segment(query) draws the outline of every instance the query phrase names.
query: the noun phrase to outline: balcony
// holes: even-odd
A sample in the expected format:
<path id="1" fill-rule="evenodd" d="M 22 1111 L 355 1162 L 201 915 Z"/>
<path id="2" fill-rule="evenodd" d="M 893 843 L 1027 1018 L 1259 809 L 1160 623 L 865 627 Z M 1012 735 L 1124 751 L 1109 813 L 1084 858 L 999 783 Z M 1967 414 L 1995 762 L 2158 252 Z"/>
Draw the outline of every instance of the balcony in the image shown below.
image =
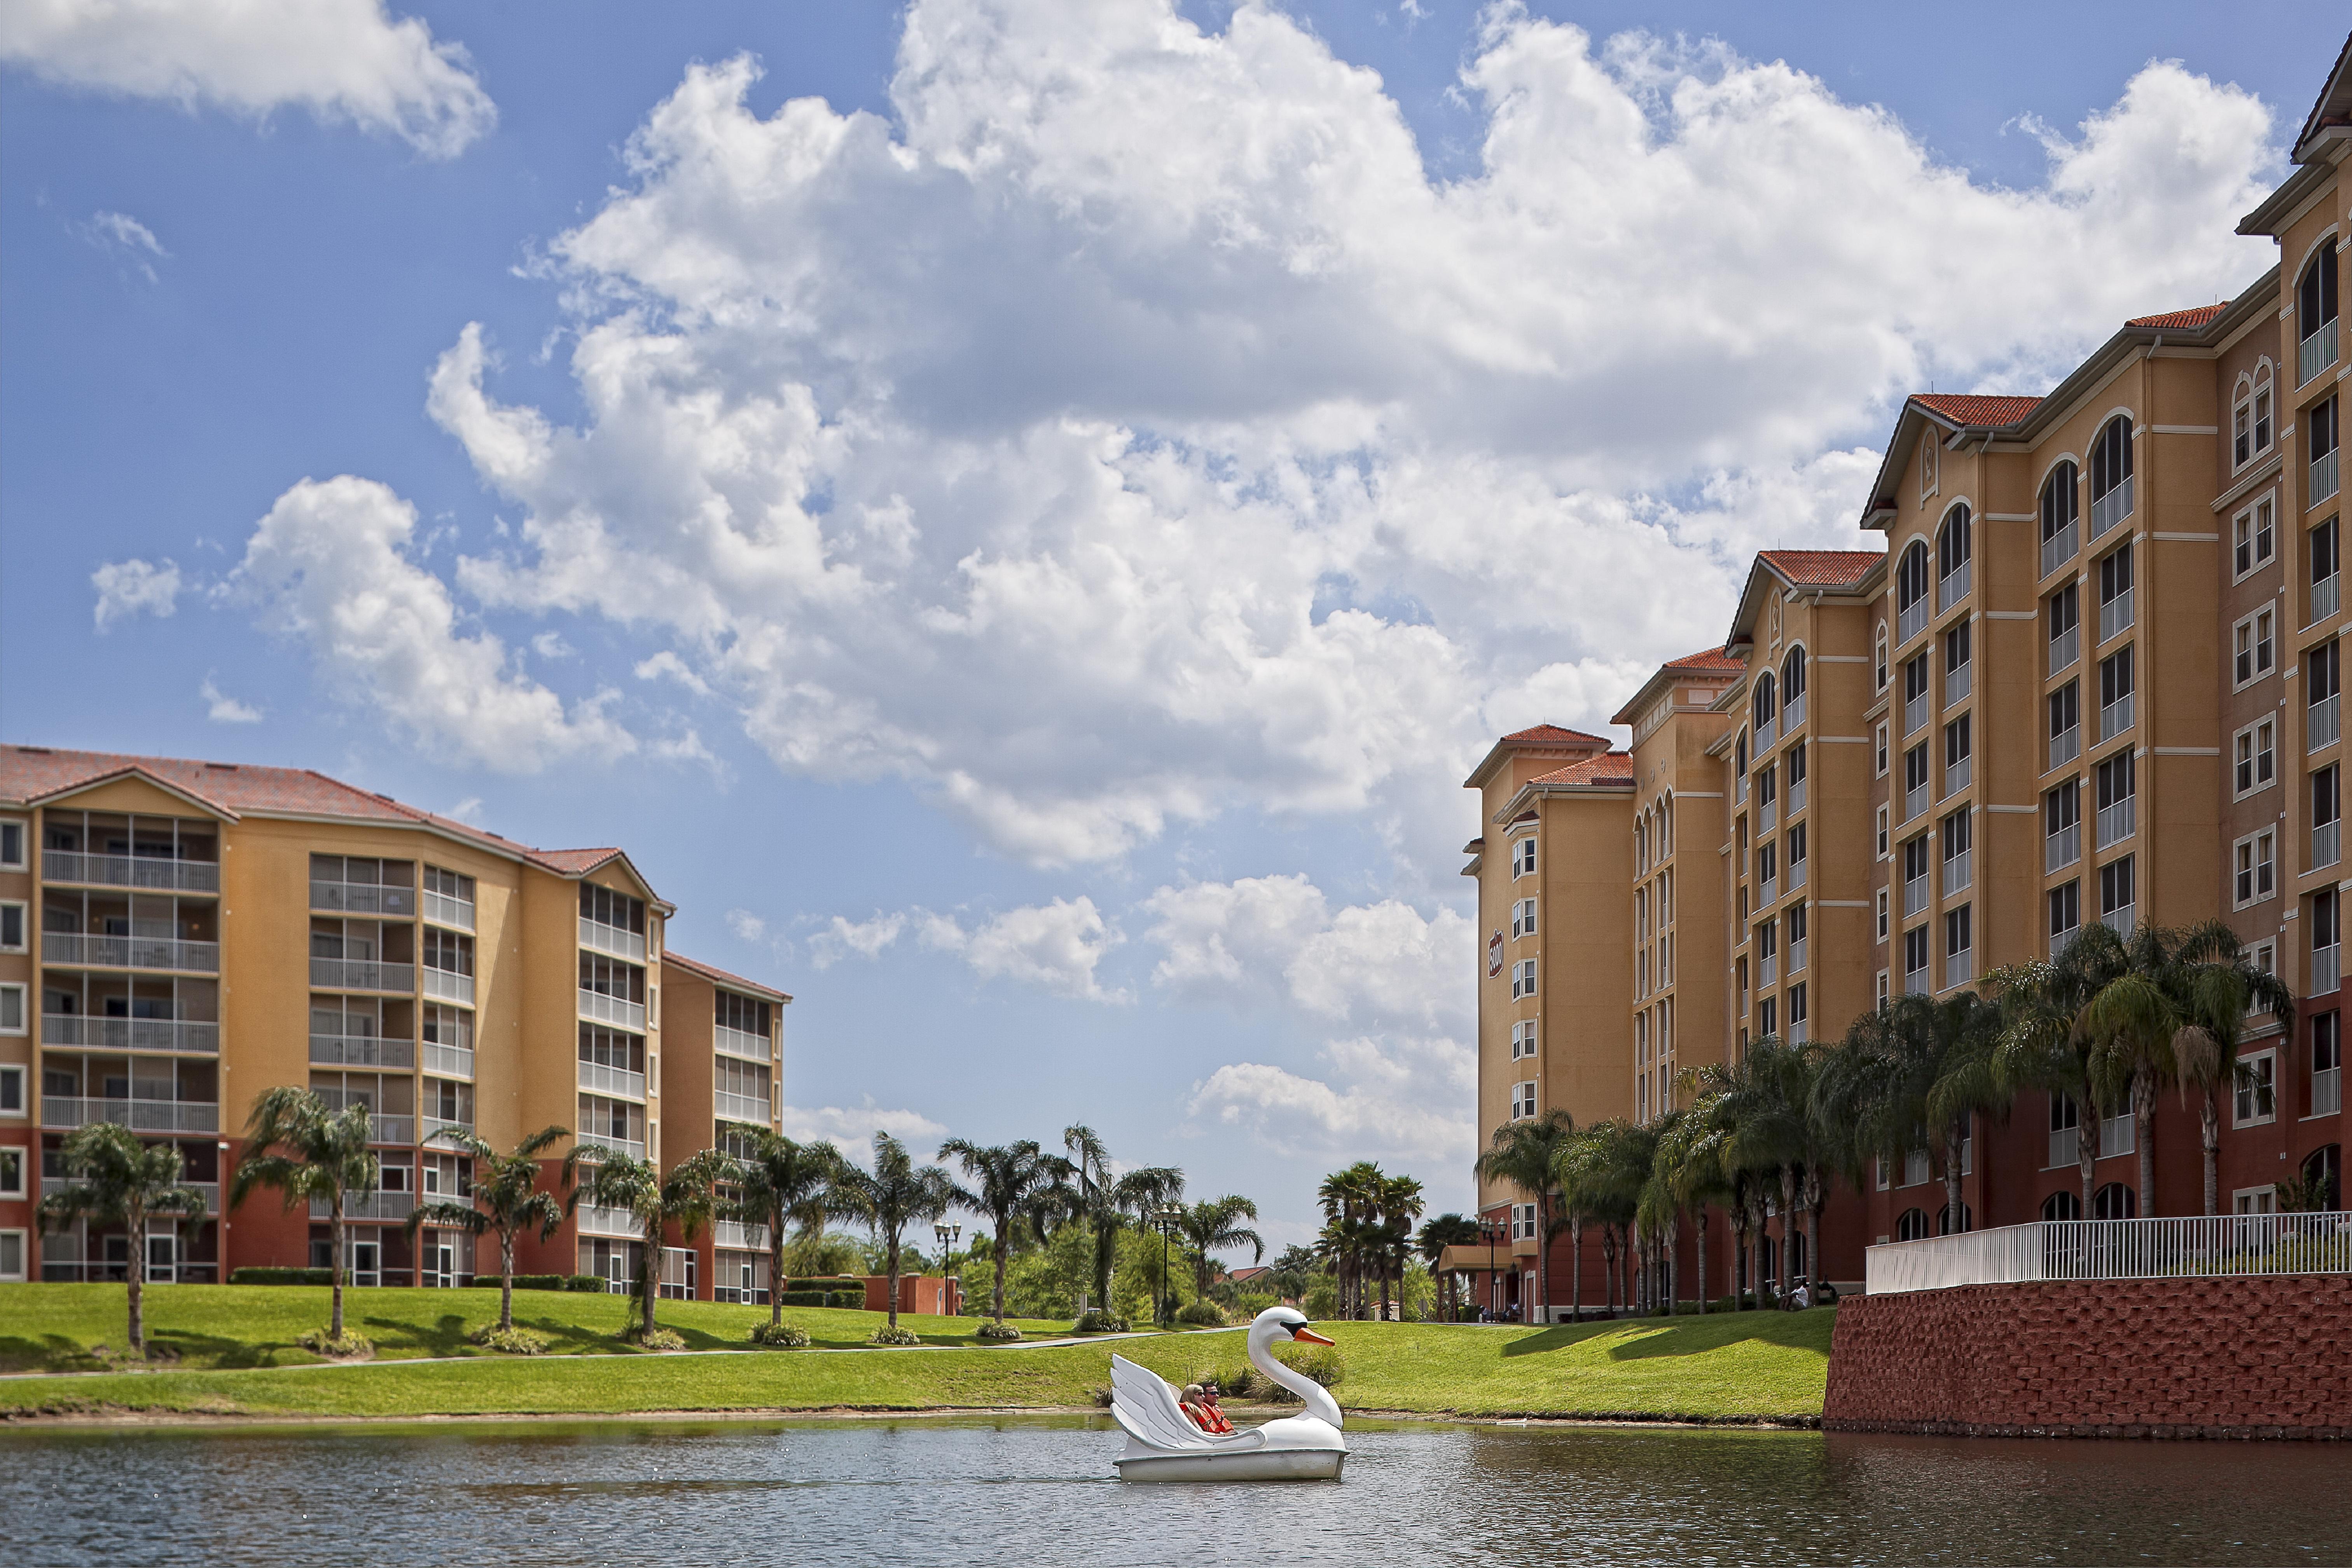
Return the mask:
<path id="1" fill-rule="evenodd" d="M 578 922 L 580 945 L 593 952 L 639 963 L 646 963 L 646 942 L 643 935 L 581 916 Z"/>
<path id="2" fill-rule="evenodd" d="M 2078 924 L 2052 934 L 2050 941 L 2050 954 L 2053 962 L 2064 953 L 2081 935 L 2083 928 Z"/>
<path id="3" fill-rule="evenodd" d="M 722 1220 L 713 1223 L 713 1244 L 718 1249 L 761 1251 L 768 1249 L 768 1227 L 762 1224 Z"/>
<path id="4" fill-rule="evenodd" d="M 2336 991 L 2340 984 L 2340 945 L 2332 943 L 2324 947 L 2315 947 L 2312 952 L 2311 973 L 2306 993 L 2310 995 L 2319 995 Z"/>
<path id="5" fill-rule="evenodd" d="M 2110 740 L 2132 727 L 2134 721 L 2134 700 L 2137 693 L 2126 693 L 2113 702 L 2102 706 L 2099 712 L 2100 741 Z"/>
<path id="6" fill-rule="evenodd" d="M 471 1079 L 475 1070 L 475 1052 L 470 1048 L 427 1041 L 421 1046 L 422 1065 L 425 1071 L 445 1077 Z"/>
<path id="7" fill-rule="evenodd" d="M 1906 697 L 1903 707 L 1902 733 L 1906 738 L 1927 723 L 1929 715 L 1930 706 L 1927 693 L 1923 690 L 1915 696 Z"/>
<path id="8" fill-rule="evenodd" d="M 424 918 L 429 922 L 469 932 L 476 930 L 476 910 L 474 902 L 427 889 L 421 896 L 421 908 Z"/>
<path id="9" fill-rule="evenodd" d="M 1806 885 L 1809 863 L 1809 859 L 1791 859 L 1787 869 L 1787 887 L 1791 892 Z"/>
<path id="10" fill-rule="evenodd" d="M 2331 317 L 2298 342 L 2298 388 L 2336 363 L 2338 320 Z"/>
<path id="11" fill-rule="evenodd" d="M 2100 808 L 2096 811 L 2095 847 L 2104 849 L 2132 837 L 2136 829 L 2136 797 L 2134 794 Z"/>
<path id="12" fill-rule="evenodd" d="M 1955 571 L 1939 578 L 1937 590 L 1937 610 L 1939 614 L 1958 603 L 1969 594 L 1972 578 L 1972 562 L 1963 562 Z"/>
<path id="13" fill-rule="evenodd" d="M 643 1141 L 626 1139 L 584 1131 L 577 1134 L 577 1141 L 581 1145 L 625 1156 L 641 1162 L 646 1158 L 646 1143 Z M 636 1228 L 633 1220 L 622 1234 L 635 1234 Z"/>
<path id="14" fill-rule="evenodd" d="M 2340 579 L 2338 574 L 2331 573 L 2328 576 L 2313 583 L 2310 592 L 2310 624 L 2315 625 L 2336 615 L 2338 607 L 2338 587 Z"/>
<path id="15" fill-rule="evenodd" d="M 2079 1158 L 2079 1129 L 2071 1127 L 2049 1131 L 2045 1170 L 2056 1170 L 2075 1166 Z"/>
<path id="16" fill-rule="evenodd" d="M 2046 578 L 2074 558 L 2078 547 L 2078 531 L 2076 522 L 2070 521 L 2063 529 L 2042 542 L 2040 574 Z"/>
<path id="17" fill-rule="evenodd" d="M 2045 837 L 2045 874 L 2055 872 L 2079 861 L 2081 855 L 2081 825 L 2078 821 Z"/>
<path id="18" fill-rule="evenodd" d="M 714 1090 L 714 1114 L 719 1120 L 766 1126 L 772 1122 L 771 1100 L 766 1097 L 747 1095 L 723 1090 Z"/>
<path id="19" fill-rule="evenodd" d="M 2063 633 L 2050 639 L 2048 674 L 2053 675 L 2074 665 L 2080 655 L 2080 628 L 2078 625 L 2069 627 Z"/>
<path id="20" fill-rule="evenodd" d="M 41 1037 L 43 1046 L 129 1051 L 155 1051 L 216 1054 L 219 1048 L 219 1026 L 216 1022 L 111 1017 L 83 1015 L 44 1014 L 42 1017 Z"/>
<path id="21" fill-rule="evenodd" d="M 310 985 L 326 989 L 381 991 L 412 994 L 415 989 L 415 965 L 407 963 L 391 963 L 370 960 L 312 957 L 310 962 Z"/>
<path id="22" fill-rule="evenodd" d="M 1760 758 L 1775 743 L 1779 734 L 1777 720 L 1769 720 L 1756 725 L 1751 743 L 1754 753 Z"/>
<path id="23" fill-rule="evenodd" d="M 1806 965 L 1809 939 L 1794 939 L 1788 943 L 1788 971 L 1792 977 L 1803 971 Z"/>
<path id="24" fill-rule="evenodd" d="M 2116 1115 L 2100 1119 L 2097 1158 L 2104 1159 L 2136 1153 L 2136 1125 L 2133 1114 L 2127 1110 Z"/>
<path id="25" fill-rule="evenodd" d="M 196 893 L 217 893 L 219 885 L 217 862 L 142 857 L 109 856 L 47 849 L 43 856 L 43 880 L 51 884 L 73 884 Z"/>
<path id="26" fill-rule="evenodd" d="M 2136 904 L 2122 906 L 2101 916 L 2101 923 L 2106 926 L 2120 938 L 2128 941 L 2136 930 Z"/>
<path id="27" fill-rule="evenodd" d="M 80 967 L 128 968 L 214 974 L 219 972 L 219 943 L 160 937 L 89 935 L 44 931 L 42 938 L 42 957 L 45 963 Z"/>
<path id="28" fill-rule="evenodd" d="M 185 1101 L 153 1099 L 104 1099 L 43 1095 L 41 1102 L 41 1125 L 47 1129 L 71 1129 L 100 1122 L 113 1122 L 138 1131 L 216 1133 L 219 1130 L 218 1102 Z"/>
<path id="29" fill-rule="evenodd" d="M 1777 954 L 1767 954 L 1760 959 L 1758 984 L 1760 988 L 1768 988 L 1776 984 L 1779 976 L 1779 963 Z"/>
<path id="30" fill-rule="evenodd" d="M 416 1206 L 416 1194 L 379 1190 L 371 1192 L 346 1192 L 343 1198 L 343 1217 L 348 1221 L 404 1221 Z M 313 1198 L 310 1205 L 310 1218 L 316 1223 L 329 1219 L 329 1205 L 325 1200 Z"/>
<path id="31" fill-rule="evenodd" d="M 2335 497 L 2339 490 L 2339 464 L 2340 447 L 2313 460 L 2308 467 L 2308 479 L 2305 503 L 2307 507 L 2316 506 Z"/>
<path id="32" fill-rule="evenodd" d="M 311 1034 L 310 1037 L 310 1060 L 313 1065 L 408 1070 L 415 1067 L 415 1043 L 409 1039 L 368 1036 Z"/>
<path id="33" fill-rule="evenodd" d="M 1924 814 L 1929 806 L 1929 786 L 1925 781 L 1907 790 L 1905 796 L 1904 808 L 1904 821 L 1907 823 Z"/>
<path id="34" fill-rule="evenodd" d="M 2315 1070 L 2312 1075 L 2311 1116 L 2336 1115 L 2341 1110 L 2341 1070 L 2339 1067 Z"/>
<path id="35" fill-rule="evenodd" d="M 2048 767 L 2053 770 L 2076 760 L 2081 755 L 2081 737 L 2079 725 L 2072 725 L 2051 738 Z"/>
<path id="36" fill-rule="evenodd" d="M 1776 826 L 1779 820 L 1779 803 L 1776 796 L 1775 800 L 1760 802 L 1757 808 L 1757 825 L 1759 832 L 1768 832 Z"/>
<path id="37" fill-rule="evenodd" d="M 2127 588 L 2100 605 L 2100 621 L 2099 640 L 2102 645 L 2133 626 L 2133 592 Z"/>
<path id="38" fill-rule="evenodd" d="M 415 1118 L 409 1115 L 376 1113 L 370 1116 L 370 1140 L 372 1143 L 405 1145 L 415 1143 Z"/>
<path id="39" fill-rule="evenodd" d="M 1925 629 L 1928 617 L 1928 605 L 1924 596 L 1899 610 L 1897 626 L 1897 646 L 1906 644 Z"/>
<path id="40" fill-rule="evenodd" d="M 646 1026 L 646 1009 L 644 1005 L 582 988 L 578 994 L 579 1016 L 584 1020 L 605 1024 L 635 1033 L 644 1033 Z"/>
<path id="41" fill-rule="evenodd" d="M 2315 752 L 2337 742 L 2340 737 L 2340 695 L 2332 695 L 2309 707 L 2307 723 L 2308 749 Z"/>
<path id="42" fill-rule="evenodd" d="M 1945 963 L 1945 986 L 1948 988 L 1969 983 L 1973 978 L 1973 951 L 1969 950 L 1948 955 Z"/>
<path id="43" fill-rule="evenodd" d="M 1970 662 L 1946 672 L 1943 692 L 1943 703 L 1948 709 L 1968 698 L 1971 694 L 1973 664 Z"/>
<path id="44" fill-rule="evenodd" d="M 2105 494 L 2095 499 L 2091 506 L 2090 536 L 2095 541 L 2133 511 L 2134 476 L 2126 476 L 2119 483 Z"/>
<path id="45" fill-rule="evenodd" d="M 1807 694 L 1801 692 L 1784 703 L 1779 724 L 1780 734 L 1791 735 L 1805 721 L 1808 702 Z"/>
<path id="46" fill-rule="evenodd" d="M 1735 805 L 1746 803 L 1748 798 L 1749 787 L 1748 774 L 1741 773 L 1735 781 L 1735 788 L 1734 800 Z"/>
<path id="47" fill-rule="evenodd" d="M 634 1237 L 641 1235 L 642 1227 L 632 1211 L 623 1208 L 607 1208 L 583 1204 L 578 1209 L 575 1215 L 579 1231 L 583 1234 Z M 585 1143 L 598 1141 L 584 1135 L 580 1142 Z"/>
<path id="48" fill-rule="evenodd" d="M 1779 883 L 1777 876 L 1760 879 L 1759 887 L 1759 909 L 1769 909 L 1779 898 Z"/>
<path id="49" fill-rule="evenodd" d="M 1802 775 L 1789 781 L 1786 787 L 1786 810 L 1792 816 L 1806 806 L 1808 796 L 1808 779 Z"/>
<path id="50" fill-rule="evenodd" d="M 446 1131 L 471 1134 L 476 1131 L 472 1121 L 439 1116 L 428 1116 L 422 1119 L 421 1137 L 424 1142 L 431 1142 Z"/>
<path id="51" fill-rule="evenodd" d="M 1944 795 L 1947 798 L 1967 788 L 1972 780 L 1972 755 L 1947 764 L 1944 781 Z"/>
<path id="52" fill-rule="evenodd" d="M 2311 859 L 2306 870 L 2315 870 L 2335 866 L 2340 862 L 2340 837 L 2341 823 L 2339 819 L 2314 826 L 2311 831 Z"/>
<path id="53" fill-rule="evenodd" d="M 1945 859 L 1943 866 L 1943 893 L 1948 897 L 1970 888 L 1972 880 L 1972 849 L 1965 849 Z"/>
<path id="54" fill-rule="evenodd" d="M 1907 971 L 1904 975 L 1903 994 L 1926 996 L 1931 994 L 1928 972 L 1926 968 L 1915 971 Z"/>
<path id="55" fill-rule="evenodd" d="M 422 969 L 423 994 L 426 999 L 443 1001 L 471 1005 L 475 999 L 475 978 L 471 976 L 427 965 Z"/>
<path id="56" fill-rule="evenodd" d="M 1928 906 L 1930 900 L 1930 879 L 1923 875 L 1905 880 L 1903 890 L 1903 912 L 1906 920 L 1925 910 Z"/>
<path id="57" fill-rule="evenodd" d="M 646 1077 L 645 1073 L 582 1059 L 578 1064 L 578 1089 L 599 1094 L 643 1101 L 646 1097 Z"/>
<path id="58" fill-rule="evenodd" d="M 311 910 L 355 915 L 383 916 L 399 919 L 413 918 L 416 911 L 416 892 L 408 887 L 313 879 L 310 884 Z"/>
<path id="59" fill-rule="evenodd" d="M 772 1055 L 770 1041 L 766 1037 L 721 1026 L 714 1026 L 712 1036 L 714 1047 L 720 1054 L 764 1062 L 770 1061 Z"/>

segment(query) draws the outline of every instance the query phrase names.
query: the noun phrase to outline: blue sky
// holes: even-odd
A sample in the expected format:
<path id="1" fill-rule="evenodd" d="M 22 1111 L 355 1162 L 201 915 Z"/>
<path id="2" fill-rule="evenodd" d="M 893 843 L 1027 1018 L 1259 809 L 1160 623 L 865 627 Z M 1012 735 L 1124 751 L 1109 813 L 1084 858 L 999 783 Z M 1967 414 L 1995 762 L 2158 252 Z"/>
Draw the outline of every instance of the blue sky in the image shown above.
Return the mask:
<path id="1" fill-rule="evenodd" d="M 1458 781 L 1493 732 L 1540 719 L 1599 726 L 1651 665 L 1718 637 L 1743 558 L 1760 545 L 1844 542 L 1893 400 L 1913 385 L 2038 389 L 2126 314 L 2208 301 L 2269 265 L 2228 227 L 2267 180 L 2342 39 L 2308 8 L 2116 7 L 2035 14 L 2032 50 L 2003 28 L 1871 6 L 1072 4 L 414 5 L 318 0 L 297 26 L 59 6 L 0 33 L 0 738 L 311 765 L 544 845 L 624 842 L 680 910 L 679 945 L 794 991 L 787 1093 L 803 1131 L 1047 1138 L 1083 1119 L 1124 1159 L 1183 1164 L 1196 1191 L 1255 1195 L 1276 1240 L 1304 1238 L 1319 1174 L 1360 1155 L 1422 1175 L 1437 1207 L 1467 1199 L 1471 931 L 1456 848 L 1476 827 Z"/>

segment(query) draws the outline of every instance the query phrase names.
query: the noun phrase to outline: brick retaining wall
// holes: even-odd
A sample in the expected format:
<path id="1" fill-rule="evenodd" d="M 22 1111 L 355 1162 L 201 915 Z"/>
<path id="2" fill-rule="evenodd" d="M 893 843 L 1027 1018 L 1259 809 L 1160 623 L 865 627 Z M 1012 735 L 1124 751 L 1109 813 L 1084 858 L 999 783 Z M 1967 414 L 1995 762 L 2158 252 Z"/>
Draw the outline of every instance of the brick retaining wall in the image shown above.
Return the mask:
<path id="1" fill-rule="evenodd" d="M 2352 1274 L 1974 1286 L 1843 1300 L 1838 1308 L 1822 1420 L 1828 1430 L 1991 1436 L 2352 1438 Z"/>

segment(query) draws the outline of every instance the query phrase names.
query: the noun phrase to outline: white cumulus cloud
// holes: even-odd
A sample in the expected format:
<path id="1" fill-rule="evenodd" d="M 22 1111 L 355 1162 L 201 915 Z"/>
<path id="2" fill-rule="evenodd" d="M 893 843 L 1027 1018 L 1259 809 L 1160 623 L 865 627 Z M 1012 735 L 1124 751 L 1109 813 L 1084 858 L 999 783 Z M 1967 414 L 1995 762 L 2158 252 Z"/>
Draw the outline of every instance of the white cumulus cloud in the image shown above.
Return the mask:
<path id="1" fill-rule="evenodd" d="M 854 922 L 840 915 L 832 916 L 826 928 L 809 939 L 808 945 L 813 965 L 821 971 L 852 953 L 872 961 L 896 942 L 908 923 L 908 915 L 899 912 L 879 913 L 866 921 Z"/>
<path id="2" fill-rule="evenodd" d="M 236 700 L 220 691 L 213 679 L 208 676 L 200 685 L 200 696 L 207 705 L 207 716 L 214 722 L 246 724 L 259 722 L 264 716 L 259 709 Z"/>
<path id="3" fill-rule="evenodd" d="M 928 1162 L 950 1129 L 910 1109 L 882 1109 L 868 1096 L 860 1106 L 802 1108 L 784 1103 L 778 1108 L 783 1135 L 797 1142 L 828 1141 L 858 1163 L 870 1168 L 873 1161 L 873 1134 L 885 1131 L 907 1143 L 919 1163 Z"/>
<path id="4" fill-rule="evenodd" d="M 166 618 L 174 614 L 182 583 L 179 568 L 168 558 L 159 565 L 140 558 L 102 564 L 89 579 L 97 594 L 93 613 L 96 629 L 103 634 L 116 623 L 145 613 Z"/>
<path id="5" fill-rule="evenodd" d="M 920 921 L 920 939 L 926 946 L 959 953 L 982 979 L 1007 978 L 1035 985 L 1067 998 L 1122 1004 L 1132 999 L 1126 991 L 1104 988 L 1095 971 L 1107 952 L 1125 938 L 1108 922 L 1088 895 L 1075 900 L 1055 899 L 1050 903 L 994 912 L 968 931 L 953 916 L 926 913 Z"/>
<path id="6" fill-rule="evenodd" d="M 451 157 L 495 124 L 496 110 L 460 45 L 436 40 L 422 19 L 389 16 L 381 0 L 12 0 L 0 9 L 0 59 L 68 86 L 259 116 L 287 106 L 398 137 L 430 157 Z"/>

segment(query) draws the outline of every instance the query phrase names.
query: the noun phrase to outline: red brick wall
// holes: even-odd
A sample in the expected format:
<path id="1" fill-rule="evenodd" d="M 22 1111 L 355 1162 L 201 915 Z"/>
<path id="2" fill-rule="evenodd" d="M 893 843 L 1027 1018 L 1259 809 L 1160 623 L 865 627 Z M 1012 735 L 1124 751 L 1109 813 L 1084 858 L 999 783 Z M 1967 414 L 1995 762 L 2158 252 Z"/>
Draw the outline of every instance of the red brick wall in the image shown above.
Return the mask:
<path id="1" fill-rule="evenodd" d="M 1824 1411 L 1826 1429 L 1992 1436 L 2352 1437 L 2352 1274 L 2262 1278 L 1991 1285 L 1848 1299 L 1838 1309 Z"/>

